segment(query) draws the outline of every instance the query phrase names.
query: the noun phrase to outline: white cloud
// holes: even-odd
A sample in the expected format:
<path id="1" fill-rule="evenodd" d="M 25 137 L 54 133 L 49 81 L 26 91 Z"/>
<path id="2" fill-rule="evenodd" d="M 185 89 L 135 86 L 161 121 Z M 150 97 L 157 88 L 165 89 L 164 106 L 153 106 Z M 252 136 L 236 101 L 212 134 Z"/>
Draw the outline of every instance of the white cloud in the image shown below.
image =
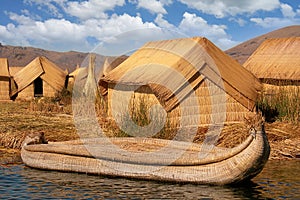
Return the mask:
<path id="1" fill-rule="evenodd" d="M 63 7 L 63 4 L 68 0 L 23 0 L 24 2 L 25 3 L 31 5 L 35 4 L 38 5 L 38 9 L 42 10 L 42 8 L 42 7 L 46 7 L 46 9 L 43 9 L 43 11 L 49 12 L 51 14 L 56 17 L 62 18 L 63 16 L 60 12 L 59 8 L 56 6 L 59 5 L 62 7 Z"/>
<path id="2" fill-rule="evenodd" d="M 294 18 L 296 15 L 296 14 L 293 10 L 293 9 L 290 5 L 286 4 L 281 4 L 281 11 L 284 17 L 290 18 Z"/>
<path id="3" fill-rule="evenodd" d="M 151 41 L 171 39 L 174 38 L 181 38 L 184 36 L 183 35 L 177 32 L 170 30 L 163 29 L 158 27 L 153 27 L 155 28 L 147 28 L 135 29 L 131 31 L 125 32 L 122 33 L 106 39 L 102 41 L 99 45 L 94 51 L 100 54 L 105 55 L 125 55 L 123 54 L 129 55 L 133 52 L 138 49 L 147 42 Z"/>
<path id="4" fill-rule="evenodd" d="M 37 7 L 41 10 L 43 6 L 47 8 L 43 10 L 49 11 L 53 16 L 61 18 L 63 17 L 62 11 L 72 16 L 78 17 L 78 18 L 82 20 L 86 20 L 92 18 L 100 19 L 108 17 L 106 13 L 104 12 L 111 10 L 112 10 L 117 6 L 122 6 L 125 4 L 125 0 L 112 0 L 108 1 L 102 0 L 89 0 L 79 1 L 59 0 L 24 0 L 25 3 L 32 5 L 34 4 L 39 6 Z"/>
<path id="5" fill-rule="evenodd" d="M 297 18 L 297 13 L 293 11 L 293 9 L 290 5 L 286 4 L 281 4 L 281 10 L 280 8 L 283 17 L 282 18 L 278 17 L 274 17 L 258 18 L 251 18 L 250 21 L 256 23 L 256 24 L 265 28 L 276 28 L 298 24 L 300 23 L 300 18 Z"/>
<path id="6" fill-rule="evenodd" d="M 276 28 L 288 26 L 298 24 L 300 23 L 300 19 L 298 18 L 299 19 L 280 18 L 276 18 L 268 17 L 266 18 L 251 18 L 250 21 L 255 23 L 260 26 L 266 28 Z"/>
<path id="7" fill-rule="evenodd" d="M 175 30 L 177 29 L 174 25 L 169 23 L 168 21 L 164 19 L 162 14 L 158 14 L 155 20 L 155 22 L 159 27 L 167 29 L 171 29 Z"/>
<path id="8" fill-rule="evenodd" d="M 167 12 L 164 7 L 166 5 L 170 3 L 170 1 L 151 0 L 139 0 L 138 3 L 137 7 L 139 8 L 143 8 L 149 10 L 149 12 L 154 13 L 158 13 L 167 14 Z"/>
<path id="9" fill-rule="evenodd" d="M 222 18 L 226 16 L 234 16 L 238 14 L 249 13 L 253 13 L 259 10 L 267 11 L 271 11 L 279 7 L 281 5 L 280 4 L 279 0 L 271 0 L 257 1 L 253 1 L 247 0 L 249 1 L 233 0 L 200 0 L 202 1 L 194 0 L 178 0 L 181 2 L 187 5 L 192 8 L 194 8 L 202 12 L 207 14 L 211 14 L 219 18 Z"/>
<path id="10" fill-rule="evenodd" d="M 183 14 L 183 19 L 178 27 L 180 31 L 190 36 L 197 36 L 206 37 L 213 42 L 218 46 L 223 49 L 227 49 L 237 44 L 237 42 L 231 40 L 231 39 L 227 34 L 225 30 L 228 28 L 224 25 L 222 25 L 208 24 L 208 22 L 195 14 L 192 14 L 187 12 Z"/>
<path id="11" fill-rule="evenodd" d="M 95 35 L 91 34 L 96 37 L 100 40 L 104 38 L 110 37 L 113 36 L 129 31 L 136 30 L 134 29 L 152 28 L 156 27 L 154 23 L 148 22 L 143 22 L 142 18 L 138 16 L 134 17 L 127 14 L 119 15 L 113 14 L 110 19 L 104 20 L 95 20 L 94 23 L 94 27 L 98 27 L 98 30 Z M 95 32 L 93 27 L 92 25 L 91 30 L 93 32 Z M 87 25 L 86 22 L 85 25 Z M 88 27 L 90 26 L 85 26 Z"/>
<path id="12" fill-rule="evenodd" d="M 172 24 L 171 24 L 166 20 L 164 19 L 162 14 L 158 14 L 158 15 L 155 20 L 155 22 L 159 27 L 176 32 L 178 36 L 183 37 L 194 37 L 192 36 L 206 37 L 213 42 L 217 44 L 220 48 L 225 49 L 227 49 L 237 44 L 238 42 L 231 40 L 231 38 L 226 32 L 227 27 L 224 25 L 209 24 L 207 21 L 200 17 L 195 14 L 191 14 L 191 13 L 186 12 L 183 14 L 183 18 L 178 27 L 176 27 Z"/>
<path id="13" fill-rule="evenodd" d="M 229 18 L 229 21 L 235 22 L 239 24 L 239 26 L 246 26 L 244 25 L 248 22 L 247 21 L 241 18 L 235 18 L 231 17 L 233 18 Z"/>
<path id="14" fill-rule="evenodd" d="M 125 1 L 126 0 L 113 0 L 107 1 L 101 0 L 103 1 L 95 0 L 89 0 L 87 1 L 78 2 L 76 1 L 71 1 L 67 2 L 64 8 L 65 12 L 71 15 L 79 18 L 83 20 L 89 19 L 91 18 L 95 18 L 99 19 L 108 17 L 106 13 L 105 12 L 109 10 L 113 10 L 116 6 L 120 6 L 124 5 Z"/>
<path id="15" fill-rule="evenodd" d="M 95 40 L 102 41 L 113 38 L 113 36 L 137 29 L 155 28 L 156 24 L 149 22 L 143 22 L 142 18 L 138 16 L 134 17 L 127 14 L 119 15 L 114 14 L 108 19 L 90 19 L 78 24 L 69 21 L 65 19 L 51 19 L 43 21 L 35 21 L 26 16 L 13 13 L 9 13 L 10 19 L 16 23 L 14 24 L 9 24 L 5 26 L 0 26 L 1 41 L 0 42 L 15 45 L 37 46 L 45 49 L 63 51 L 75 50 L 80 51 L 91 51 L 97 44 L 88 42 L 92 38 Z M 133 38 L 140 39 L 136 35 L 132 35 Z"/>
<path id="16" fill-rule="evenodd" d="M 12 21 L 14 21 L 18 23 L 19 24 L 30 24 L 34 22 L 30 17 L 23 15 L 19 15 L 15 13 L 11 12 L 7 13 L 6 13 Z"/>
<path id="17" fill-rule="evenodd" d="M 45 49 L 63 51 L 75 50 L 80 51 L 90 51 L 95 48 L 95 41 L 99 41 L 101 47 L 100 49 L 102 54 L 109 55 L 113 54 L 118 56 L 118 53 L 125 52 L 129 49 L 133 49 L 138 48 L 147 41 L 152 40 L 158 40 L 182 37 L 202 36 L 206 37 L 215 43 L 221 48 L 225 49 L 231 47 L 236 44 L 226 33 L 226 26 L 222 25 L 210 24 L 202 18 L 195 14 L 191 14 L 186 12 L 179 26 L 176 27 L 165 19 L 162 14 L 158 14 L 155 20 L 155 24 L 151 22 L 144 22 L 140 16 L 131 16 L 127 14 L 119 15 L 115 14 L 105 19 L 91 19 L 85 20 L 79 23 L 76 23 L 63 19 L 34 20 L 27 16 L 21 15 L 14 13 L 8 13 L 10 18 L 16 24 L 9 24 L 5 26 L 0 26 L 1 43 L 5 42 L 14 45 L 37 46 Z"/>

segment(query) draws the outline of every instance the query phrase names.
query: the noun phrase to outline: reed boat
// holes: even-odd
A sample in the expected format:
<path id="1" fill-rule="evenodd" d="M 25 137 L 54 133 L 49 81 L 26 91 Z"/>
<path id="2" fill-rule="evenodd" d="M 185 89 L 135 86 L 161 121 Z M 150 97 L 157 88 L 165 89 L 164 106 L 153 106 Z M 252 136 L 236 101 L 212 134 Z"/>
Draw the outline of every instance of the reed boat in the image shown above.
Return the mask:
<path id="1" fill-rule="evenodd" d="M 21 156 L 23 161 L 27 166 L 40 169 L 84 173 L 98 175 L 117 176 L 122 177 L 162 181 L 186 182 L 190 183 L 219 185 L 232 184 L 249 180 L 260 173 L 268 159 L 270 152 L 269 144 L 263 128 L 259 130 L 251 127 L 248 138 L 237 146 L 232 148 L 211 147 L 199 144 L 188 142 L 149 138 L 132 137 L 114 138 L 94 138 L 61 142 L 54 142 L 46 144 L 33 144 L 36 143 L 44 143 L 42 136 L 36 136 L 33 143 L 33 137 L 25 139 L 21 152 Z"/>

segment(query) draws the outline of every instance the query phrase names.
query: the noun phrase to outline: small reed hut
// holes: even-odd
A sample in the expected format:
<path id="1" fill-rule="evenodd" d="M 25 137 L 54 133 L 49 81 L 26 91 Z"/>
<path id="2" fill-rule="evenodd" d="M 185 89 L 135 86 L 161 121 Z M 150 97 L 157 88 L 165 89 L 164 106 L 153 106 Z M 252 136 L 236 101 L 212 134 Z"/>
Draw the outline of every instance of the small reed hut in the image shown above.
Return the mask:
<path id="1" fill-rule="evenodd" d="M 7 58 L 0 58 L 0 100 L 10 100 L 10 96 L 11 92 L 10 88 L 11 80 L 9 69 L 8 62 Z"/>
<path id="2" fill-rule="evenodd" d="M 66 76 L 67 76 L 66 72 L 59 68 L 52 62 L 45 57 L 37 57 L 31 62 L 23 68 L 19 68 L 14 69 L 13 78 L 17 86 L 17 88 L 12 95 L 17 96 L 18 99 L 32 99 L 35 97 L 53 97 L 65 87 L 66 83 Z"/>
<path id="3" fill-rule="evenodd" d="M 300 37 L 293 37 L 289 38 L 279 38 L 269 39 L 263 42 L 257 49 L 248 59 L 243 65 L 247 69 L 260 79 L 264 85 L 265 92 L 276 92 L 280 86 L 292 86 L 290 87 L 300 86 L 300 50 L 299 52 L 300 44 Z"/>
<path id="4" fill-rule="evenodd" d="M 282 120 L 286 120 L 298 122 L 300 121 L 300 102 L 299 104 L 300 95 L 300 37 L 291 37 L 289 38 L 279 38 L 269 39 L 262 43 L 252 55 L 248 59 L 243 66 L 259 78 L 263 84 L 263 90 L 261 94 L 259 102 L 261 110 L 263 110 L 268 121 L 275 121 L 278 117 Z"/>
<path id="5" fill-rule="evenodd" d="M 112 71 L 99 82 L 101 94 L 107 98 L 108 108 L 108 114 L 109 118 L 113 118 L 116 111 L 118 116 L 129 110 L 132 116 L 138 110 L 144 109 L 150 115 L 150 107 L 155 104 L 161 105 L 164 109 L 167 115 L 167 120 L 169 127 L 179 127 L 186 123 L 189 126 L 198 126 L 224 122 L 229 123 L 239 122 L 243 120 L 245 115 L 254 110 L 258 93 L 261 89 L 261 84 L 259 80 L 236 61 L 227 55 L 206 38 L 197 37 L 191 38 L 168 40 L 162 41 L 148 42 Z M 125 98 L 128 94 L 131 95 L 130 101 L 126 102 Z M 219 115 L 223 115 L 224 118 L 217 119 Z M 188 122 L 180 123 L 179 120 Z M 115 97 L 114 94 L 120 94 Z"/>
<path id="6" fill-rule="evenodd" d="M 99 55 L 96 54 L 95 65 L 95 69 L 94 71 L 97 83 L 102 77 L 103 77 L 107 75 L 109 72 L 115 68 L 124 61 L 127 57 L 128 56 L 112 57 L 106 57 Z M 68 74 L 68 91 L 72 91 L 75 81 L 76 77 L 77 78 L 81 79 L 78 81 L 85 81 L 88 75 L 88 67 L 84 67 L 85 65 L 88 66 L 87 59 L 83 61 L 83 67 L 79 67 L 79 65 L 78 64 L 76 68 L 72 73 Z"/>

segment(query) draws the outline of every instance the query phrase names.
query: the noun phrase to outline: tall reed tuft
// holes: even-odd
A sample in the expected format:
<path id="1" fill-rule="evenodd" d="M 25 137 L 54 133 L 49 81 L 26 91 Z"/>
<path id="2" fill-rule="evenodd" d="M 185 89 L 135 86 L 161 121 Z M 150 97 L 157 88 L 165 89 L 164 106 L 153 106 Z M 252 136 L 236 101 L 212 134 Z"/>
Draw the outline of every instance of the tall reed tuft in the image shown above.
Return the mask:
<path id="1" fill-rule="evenodd" d="M 150 113 L 151 107 L 149 103 L 145 97 L 139 97 L 134 100 L 129 107 L 129 114 L 126 114 L 124 109 L 124 112 L 120 111 L 119 116 L 121 120 L 118 125 L 116 122 L 111 116 L 107 116 L 102 112 L 98 111 L 98 115 L 100 119 L 100 123 L 106 127 L 101 127 L 105 129 L 109 136 L 118 137 L 128 137 L 132 136 L 130 132 L 134 132 L 133 128 L 136 128 L 131 124 L 133 123 L 137 126 L 141 127 L 145 127 L 151 123 Z M 171 127 L 170 119 L 167 116 L 166 119 L 162 116 L 158 116 L 156 120 L 160 123 L 164 124 L 164 126 L 159 132 L 155 132 L 155 130 L 150 130 L 151 134 L 153 132 L 152 137 L 157 138 L 172 139 L 176 132 L 177 128 L 175 127 Z M 154 129 L 156 127 L 151 127 L 152 128 Z M 124 128 L 127 132 L 123 130 Z M 141 137 L 143 134 L 141 132 Z M 100 113 L 104 114 L 99 115 Z"/>
<path id="2" fill-rule="evenodd" d="M 294 83 L 292 84 L 285 81 L 277 81 L 276 86 L 272 85 L 272 86 L 267 84 L 264 86 L 264 90 L 261 94 L 260 99 L 258 102 L 258 106 L 263 112 L 267 120 L 272 121 L 278 120 L 281 121 L 285 121 L 295 123 L 300 123 L 300 87 Z"/>

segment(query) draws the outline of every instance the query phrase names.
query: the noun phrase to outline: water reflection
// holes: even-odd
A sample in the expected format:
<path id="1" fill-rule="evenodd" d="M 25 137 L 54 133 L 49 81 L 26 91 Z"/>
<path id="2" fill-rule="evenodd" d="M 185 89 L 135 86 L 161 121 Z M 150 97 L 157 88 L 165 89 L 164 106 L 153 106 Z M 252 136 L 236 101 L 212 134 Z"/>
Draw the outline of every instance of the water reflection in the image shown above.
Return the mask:
<path id="1" fill-rule="evenodd" d="M 158 182 L 96 176 L 72 173 L 64 173 L 31 169 L 21 165 L 4 168 L 0 171 L 0 190 L 1 198 L 38 199 L 287 199 L 285 198 L 295 199 L 300 198 L 300 194 L 299 161 L 290 162 L 279 162 L 273 161 L 268 163 L 263 172 L 251 182 L 241 185 L 229 186 L 221 187 L 201 185 L 165 183 Z"/>

